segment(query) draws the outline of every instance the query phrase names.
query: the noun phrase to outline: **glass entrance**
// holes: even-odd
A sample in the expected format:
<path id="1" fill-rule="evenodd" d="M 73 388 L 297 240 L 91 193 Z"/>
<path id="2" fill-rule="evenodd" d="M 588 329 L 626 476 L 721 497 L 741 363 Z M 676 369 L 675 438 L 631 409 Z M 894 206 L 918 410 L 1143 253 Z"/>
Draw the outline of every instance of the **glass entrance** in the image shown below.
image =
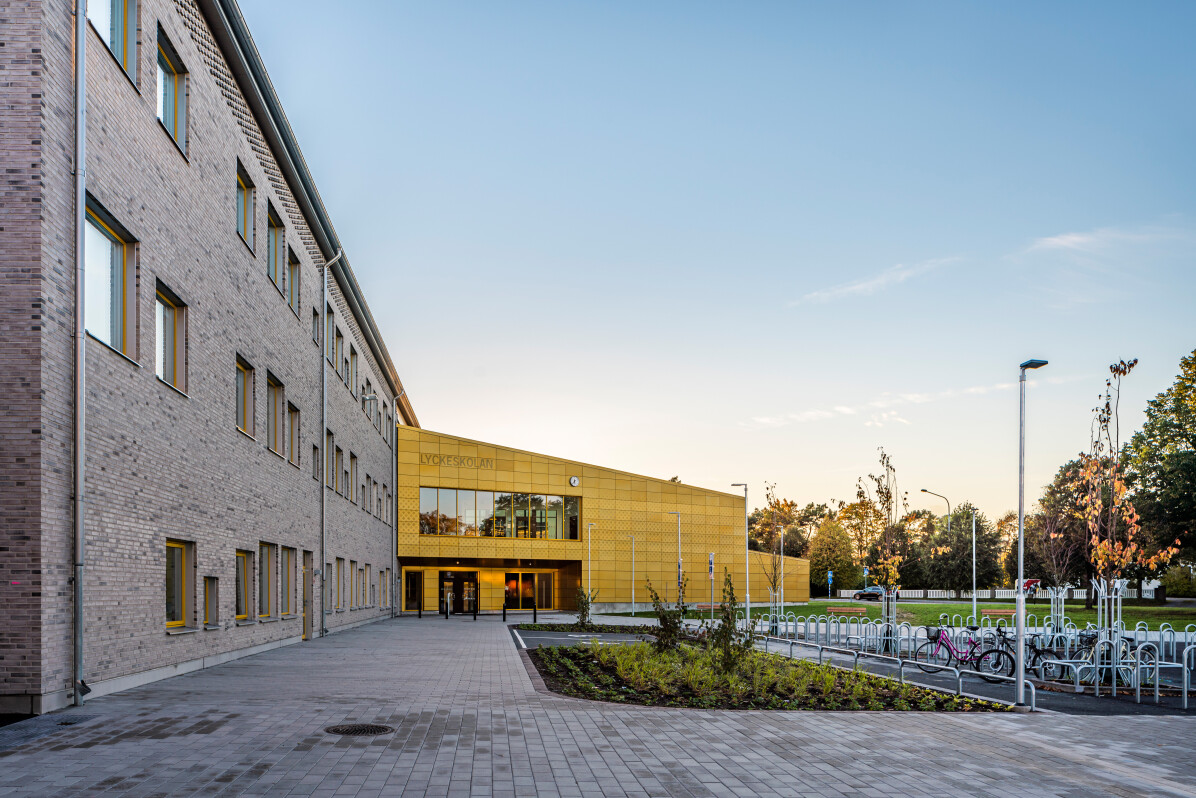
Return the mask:
<path id="1" fill-rule="evenodd" d="M 517 573 L 507 572 L 505 576 L 505 601 L 508 609 L 551 609 L 553 605 L 553 573 Z"/>
<path id="2" fill-rule="evenodd" d="M 446 596 L 451 597 L 451 602 L 450 612 L 456 614 L 473 613 L 477 604 L 478 594 L 478 571 L 440 571 L 440 611 L 444 612 L 445 608 Z"/>

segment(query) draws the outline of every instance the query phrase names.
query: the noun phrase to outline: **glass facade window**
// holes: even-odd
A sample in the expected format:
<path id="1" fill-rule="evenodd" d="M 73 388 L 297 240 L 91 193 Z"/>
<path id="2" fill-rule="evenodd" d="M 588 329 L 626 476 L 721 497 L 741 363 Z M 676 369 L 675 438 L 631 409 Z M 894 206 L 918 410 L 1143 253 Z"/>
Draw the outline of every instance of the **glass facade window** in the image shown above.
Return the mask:
<path id="1" fill-rule="evenodd" d="M 86 3 L 86 14 L 94 28 L 132 80 L 136 81 L 137 47 L 137 11 L 136 0 L 94 0 Z"/>
<path id="2" fill-rule="evenodd" d="M 429 535 L 455 535 L 497 537 L 516 537 L 573 540 L 580 540 L 580 497 L 484 491 L 467 489 L 421 487 L 419 497 L 420 534 Z"/>
<path id="3" fill-rule="evenodd" d="M 85 229 L 85 326 L 89 334 L 126 355 L 131 355 L 125 320 L 133 316 L 128 307 L 130 295 L 135 299 L 135 292 L 129 292 L 128 255 L 129 246 L 112 228 L 88 208 Z"/>
<path id="4" fill-rule="evenodd" d="M 476 491 L 476 521 L 478 534 L 484 536 L 494 536 L 494 510 L 495 494 L 491 491 Z"/>
<path id="5" fill-rule="evenodd" d="M 159 35 L 157 65 L 157 115 L 165 128 L 181 149 L 186 150 L 185 132 L 186 128 L 186 72 L 173 48 L 160 30 Z"/>
<path id="6" fill-rule="evenodd" d="M 185 356 L 186 352 L 185 337 L 184 306 L 174 297 L 161 291 L 157 292 L 155 314 L 156 346 L 155 368 L 158 378 L 177 388 L 181 391 L 185 391 Z"/>
<path id="7" fill-rule="evenodd" d="M 236 226 L 239 234 L 248 246 L 252 249 L 254 245 L 254 219 L 255 187 L 245 171 L 238 163 L 236 190 L 237 212 Z"/>

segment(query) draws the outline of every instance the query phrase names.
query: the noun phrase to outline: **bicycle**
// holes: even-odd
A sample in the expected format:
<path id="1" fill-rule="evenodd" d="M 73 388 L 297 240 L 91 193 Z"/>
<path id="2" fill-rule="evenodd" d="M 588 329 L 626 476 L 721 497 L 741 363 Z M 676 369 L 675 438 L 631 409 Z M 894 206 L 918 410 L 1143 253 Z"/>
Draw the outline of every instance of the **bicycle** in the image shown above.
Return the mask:
<path id="1" fill-rule="evenodd" d="M 1038 671 L 1042 680 L 1062 680 L 1067 669 L 1059 664 L 1060 658 L 1054 649 L 1039 647 L 1040 633 L 1025 634 L 1026 662 L 1027 670 Z M 1004 627 L 999 626 L 994 629 L 996 636 L 996 646 L 1009 653 L 1011 657 L 1016 657 L 1016 636 L 1012 634 Z"/>
<path id="2" fill-rule="evenodd" d="M 1014 658 L 1006 651 L 994 648 L 981 651 L 981 641 L 969 633 L 965 650 L 956 647 L 948 632 L 952 627 L 942 622 L 940 627 L 927 627 L 927 640 L 916 648 L 912 657 L 923 672 L 934 673 L 945 668 L 957 667 L 954 663 L 968 665 L 986 681 L 994 683 L 1004 680 L 1000 677 L 1011 676 L 1015 668 Z M 967 626 L 969 632 L 979 631 L 979 626 Z M 941 622 L 947 620 L 945 615 L 940 618 Z"/>

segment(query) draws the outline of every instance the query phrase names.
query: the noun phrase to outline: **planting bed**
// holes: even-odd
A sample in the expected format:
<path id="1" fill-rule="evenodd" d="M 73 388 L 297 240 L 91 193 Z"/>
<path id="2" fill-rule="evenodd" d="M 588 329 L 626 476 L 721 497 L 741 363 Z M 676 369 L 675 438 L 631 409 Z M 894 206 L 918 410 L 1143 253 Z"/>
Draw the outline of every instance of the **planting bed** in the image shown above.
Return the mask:
<path id="1" fill-rule="evenodd" d="M 702 648 L 684 645 L 677 651 L 659 652 L 647 642 L 617 645 L 583 645 L 567 647 L 541 647 L 527 652 L 550 690 L 574 697 L 637 705 L 718 709 L 852 710 L 890 710 L 968 712 L 1008 711 L 1007 705 L 948 694 L 899 683 L 860 671 L 848 671 L 803 660 L 793 660 L 760 652 L 750 652 L 729 676 L 718 671 L 716 655 Z"/>

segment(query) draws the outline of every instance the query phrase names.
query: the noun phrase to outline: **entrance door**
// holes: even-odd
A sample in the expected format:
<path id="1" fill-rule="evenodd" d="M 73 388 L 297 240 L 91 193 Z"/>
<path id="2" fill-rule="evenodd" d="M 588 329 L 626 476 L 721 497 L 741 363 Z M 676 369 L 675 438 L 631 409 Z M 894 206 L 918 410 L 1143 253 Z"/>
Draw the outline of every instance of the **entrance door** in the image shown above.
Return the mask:
<path id="1" fill-rule="evenodd" d="M 422 580 L 423 573 L 418 571 L 408 571 L 405 576 L 405 588 L 404 609 L 408 611 L 414 611 L 422 609 L 422 593 L 423 591 Z"/>
<path id="2" fill-rule="evenodd" d="M 303 554 L 302 594 L 302 640 L 312 640 L 312 628 L 313 608 L 312 604 L 313 594 L 313 553 L 305 550 Z"/>
<path id="3" fill-rule="evenodd" d="M 451 613 L 458 614 L 472 613 L 478 600 L 478 572 L 456 571 L 441 571 L 440 576 L 441 587 L 440 596 L 441 613 L 444 611 L 446 595 L 451 593 L 452 601 L 450 608 Z"/>

